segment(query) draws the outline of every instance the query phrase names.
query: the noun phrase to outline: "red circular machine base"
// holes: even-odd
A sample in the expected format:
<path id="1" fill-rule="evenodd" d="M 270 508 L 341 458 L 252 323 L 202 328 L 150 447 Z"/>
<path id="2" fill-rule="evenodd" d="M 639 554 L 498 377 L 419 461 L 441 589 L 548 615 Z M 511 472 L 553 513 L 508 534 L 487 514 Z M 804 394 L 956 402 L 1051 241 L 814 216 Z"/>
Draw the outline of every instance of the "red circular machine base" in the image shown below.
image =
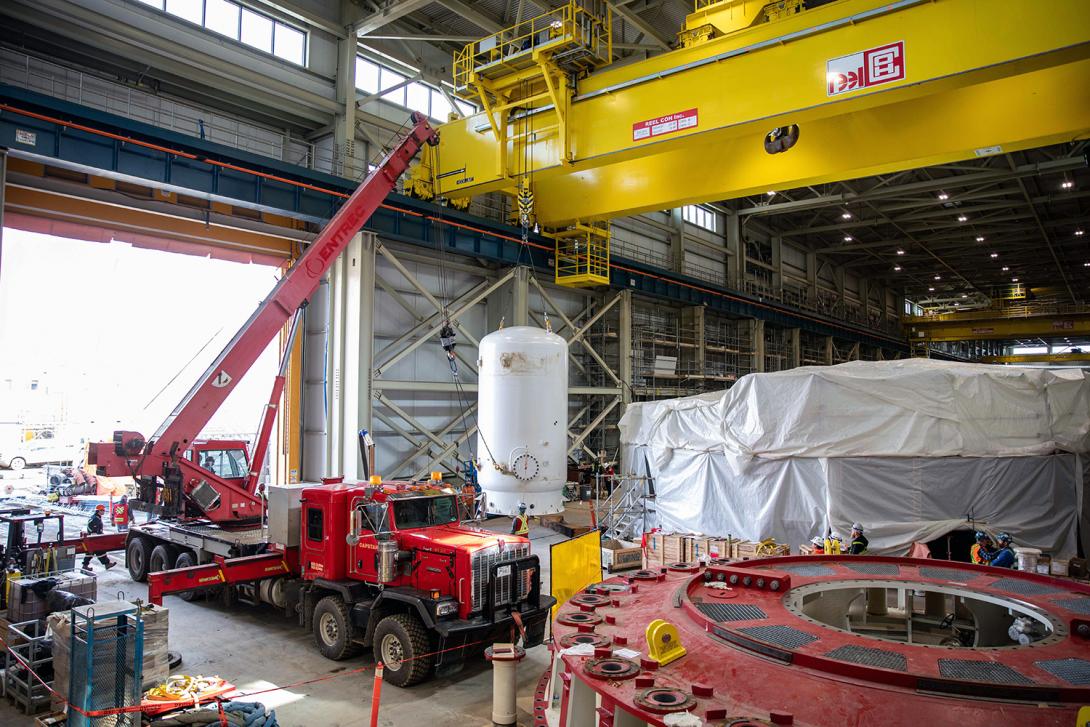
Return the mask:
<path id="1" fill-rule="evenodd" d="M 534 726 L 575 727 L 588 717 L 564 708 L 581 702 L 568 694 L 591 689 L 596 703 L 592 724 L 612 726 L 615 719 L 661 725 L 666 711 L 679 704 L 709 724 L 778 724 L 849 727 L 944 725 L 991 727 L 997 724 L 1071 727 L 1080 706 L 1090 704 L 1090 586 L 1028 573 L 949 562 L 860 556 L 794 557 L 712 564 L 692 571 L 666 568 L 632 578 L 614 577 L 589 590 L 600 593 L 609 586 L 609 603 L 592 607 L 584 596 L 562 606 L 553 627 L 556 668 L 544 674 L 535 699 Z M 675 626 L 687 654 L 663 666 L 649 658 L 645 636 L 647 625 L 660 618 Z M 592 633 L 613 643 L 613 655 L 641 664 L 639 675 L 622 679 L 604 679 L 598 668 L 610 647 L 562 649 L 560 643 L 576 644 L 573 633 Z M 926 615 L 916 608 L 884 611 L 893 592 L 909 605 L 930 600 Z M 1017 643 L 1015 616 L 1036 630 L 1027 646 Z M 873 617 L 868 609 L 869 592 L 883 610 Z M 908 635 L 887 628 L 901 617 Z M 585 619 L 590 607 L 601 622 Z"/>

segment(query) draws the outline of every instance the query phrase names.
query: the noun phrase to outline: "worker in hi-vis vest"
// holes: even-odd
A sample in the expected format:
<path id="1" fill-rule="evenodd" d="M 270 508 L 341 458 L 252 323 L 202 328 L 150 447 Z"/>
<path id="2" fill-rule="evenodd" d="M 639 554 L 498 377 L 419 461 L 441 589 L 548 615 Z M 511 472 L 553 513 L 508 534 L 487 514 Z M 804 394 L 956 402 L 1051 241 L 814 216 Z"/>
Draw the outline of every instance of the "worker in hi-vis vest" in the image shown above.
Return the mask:
<path id="1" fill-rule="evenodd" d="M 528 536 L 529 528 L 529 518 L 526 514 L 526 504 L 520 502 L 518 506 L 518 515 L 513 519 L 512 523 L 511 534 L 522 536 Z"/>

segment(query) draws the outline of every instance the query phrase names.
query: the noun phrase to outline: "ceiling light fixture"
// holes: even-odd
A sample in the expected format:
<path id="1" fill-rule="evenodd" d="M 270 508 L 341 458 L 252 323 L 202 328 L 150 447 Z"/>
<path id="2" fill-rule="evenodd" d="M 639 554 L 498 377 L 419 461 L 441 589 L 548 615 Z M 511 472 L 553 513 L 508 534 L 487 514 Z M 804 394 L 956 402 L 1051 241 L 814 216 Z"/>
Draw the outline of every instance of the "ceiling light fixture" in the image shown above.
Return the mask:
<path id="1" fill-rule="evenodd" d="M 897 249 L 896 254 L 899 256 L 903 256 L 905 253 L 906 252 L 902 249 Z"/>
<path id="2" fill-rule="evenodd" d="M 940 192 L 938 195 L 938 199 L 941 201 L 945 201 L 949 198 L 948 194 L 944 192 Z"/>
<path id="3" fill-rule="evenodd" d="M 968 294 L 966 293 L 962 293 L 961 296 L 963 298 L 967 298 L 968 296 Z"/>
<path id="4" fill-rule="evenodd" d="M 930 287 L 928 288 L 929 292 L 934 292 L 935 290 L 935 288 L 934 287 Z"/>
<path id="5" fill-rule="evenodd" d="M 843 220 L 844 219 L 846 220 L 852 218 L 852 214 L 848 211 L 844 211 L 841 216 Z"/>
<path id="6" fill-rule="evenodd" d="M 850 235 L 846 235 L 843 237 L 843 241 L 847 243 L 847 242 L 851 242 L 854 238 Z"/>
<path id="7" fill-rule="evenodd" d="M 991 254 L 990 252 L 990 257 L 993 259 L 998 258 L 999 254 L 996 252 L 992 252 Z"/>
<path id="8" fill-rule="evenodd" d="M 983 235 L 979 235 L 975 238 L 978 243 L 983 242 L 985 241 L 985 237 Z"/>
<path id="9" fill-rule="evenodd" d="M 895 265 L 893 269 L 894 269 L 895 272 L 899 272 L 902 270 L 902 266 L 898 265 Z M 1090 262 L 1085 265 L 1090 266 Z"/>
<path id="10" fill-rule="evenodd" d="M 933 279 L 937 281 L 941 280 L 941 275 L 935 275 Z"/>
<path id="11" fill-rule="evenodd" d="M 957 217 L 958 221 L 963 223 L 967 221 L 968 219 L 967 215 L 962 214 Z"/>
<path id="12" fill-rule="evenodd" d="M 1066 180 L 1061 183 L 1061 188 L 1066 190 L 1074 188 L 1074 182 L 1070 180 Z"/>
<path id="13" fill-rule="evenodd" d="M 1011 281 L 1016 283 L 1019 282 L 1019 278 L 1017 277 L 1013 277 L 1011 280 Z"/>
<path id="14" fill-rule="evenodd" d="M 776 192 L 772 190 L 770 190 L 766 192 L 766 194 L 768 197 L 772 197 L 776 195 Z"/>
<path id="15" fill-rule="evenodd" d="M 1001 268 L 1003 272 L 1007 272 L 1011 269 L 1007 266 L 1005 266 Z"/>
<path id="16" fill-rule="evenodd" d="M 1084 231 L 1081 229 L 1076 229 L 1074 233 L 1075 237 L 1080 237 L 1084 235 Z"/>

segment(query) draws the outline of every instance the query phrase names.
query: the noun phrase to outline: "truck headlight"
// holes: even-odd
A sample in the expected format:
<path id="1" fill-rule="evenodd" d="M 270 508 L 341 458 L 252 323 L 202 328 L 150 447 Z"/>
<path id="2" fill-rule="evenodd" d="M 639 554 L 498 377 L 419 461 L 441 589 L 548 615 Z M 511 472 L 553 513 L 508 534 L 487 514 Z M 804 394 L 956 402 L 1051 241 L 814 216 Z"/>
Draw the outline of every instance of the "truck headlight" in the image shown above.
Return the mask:
<path id="1" fill-rule="evenodd" d="M 436 613 L 437 617 L 442 617 L 452 615 L 458 612 L 459 605 L 457 601 L 451 600 L 437 602 Z"/>

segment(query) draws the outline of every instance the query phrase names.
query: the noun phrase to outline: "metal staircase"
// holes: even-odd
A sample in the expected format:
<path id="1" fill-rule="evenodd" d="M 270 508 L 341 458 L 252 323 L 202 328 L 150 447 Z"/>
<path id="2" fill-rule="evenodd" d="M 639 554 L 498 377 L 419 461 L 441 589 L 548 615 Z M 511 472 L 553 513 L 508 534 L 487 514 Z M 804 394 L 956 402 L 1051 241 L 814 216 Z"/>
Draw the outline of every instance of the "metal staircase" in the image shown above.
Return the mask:
<path id="1" fill-rule="evenodd" d="M 651 486 L 651 480 L 646 477 L 604 475 L 598 480 L 596 494 L 606 492 L 605 496 L 598 495 L 596 508 L 598 513 L 599 525 L 605 537 L 617 540 L 638 541 L 647 528 L 648 515 L 654 512 L 654 497 Z"/>

